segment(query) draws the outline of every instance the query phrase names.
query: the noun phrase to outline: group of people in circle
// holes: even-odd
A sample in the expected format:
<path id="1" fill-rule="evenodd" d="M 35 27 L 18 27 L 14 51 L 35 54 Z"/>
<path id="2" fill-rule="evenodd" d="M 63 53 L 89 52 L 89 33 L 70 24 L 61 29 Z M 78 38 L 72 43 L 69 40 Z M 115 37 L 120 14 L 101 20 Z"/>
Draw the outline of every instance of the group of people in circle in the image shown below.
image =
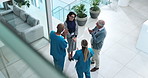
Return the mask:
<path id="1" fill-rule="evenodd" d="M 85 39 L 84 38 L 81 42 L 81 49 L 76 49 L 77 38 L 78 34 L 78 25 L 75 19 L 76 18 L 76 14 L 73 12 L 69 12 L 69 13 L 65 22 L 64 23 L 64 24 L 61 23 L 57 25 L 57 31 L 51 31 L 50 34 L 50 55 L 54 56 L 53 57 L 54 66 L 60 71 L 62 72 L 64 67 L 65 57 L 67 53 L 65 52 L 68 52 L 68 57 L 69 61 L 76 60 L 77 60 L 75 67 L 77 72 L 78 78 L 83 78 L 83 73 L 84 73 L 86 78 L 91 78 L 90 71 L 93 72 L 94 72 L 99 69 L 99 57 L 101 49 L 103 45 L 104 40 L 106 36 L 106 30 L 104 26 L 105 25 L 105 21 L 103 20 L 98 20 L 96 23 L 96 25 L 92 30 L 88 28 L 88 31 L 92 37 L 91 40 L 91 48 L 88 48 L 88 41 Z M 95 64 L 95 67 L 90 70 L 90 66 L 91 64 Z M 74 52 L 75 50 L 75 54 Z"/>

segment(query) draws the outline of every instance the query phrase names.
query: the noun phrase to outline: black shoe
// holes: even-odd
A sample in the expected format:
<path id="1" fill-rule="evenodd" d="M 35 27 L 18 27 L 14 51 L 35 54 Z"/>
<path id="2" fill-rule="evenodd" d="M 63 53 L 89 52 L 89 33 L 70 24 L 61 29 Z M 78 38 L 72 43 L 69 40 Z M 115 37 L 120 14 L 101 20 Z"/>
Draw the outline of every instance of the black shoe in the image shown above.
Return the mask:
<path id="1" fill-rule="evenodd" d="M 71 61 L 71 58 L 68 58 L 69 61 Z"/>
<path id="2" fill-rule="evenodd" d="M 72 61 L 75 61 L 73 60 L 75 59 L 71 58 Z"/>
<path id="3" fill-rule="evenodd" d="M 74 59 L 73 58 L 69 58 L 68 57 L 69 61 L 74 61 Z"/>
<path id="4" fill-rule="evenodd" d="M 92 61 L 91 60 L 91 64 L 94 64 L 96 62 Z"/>
<path id="5" fill-rule="evenodd" d="M 91 69 L 91 72 L 94 72 L 100 68 L 98 68 L 95 67 Z"/>

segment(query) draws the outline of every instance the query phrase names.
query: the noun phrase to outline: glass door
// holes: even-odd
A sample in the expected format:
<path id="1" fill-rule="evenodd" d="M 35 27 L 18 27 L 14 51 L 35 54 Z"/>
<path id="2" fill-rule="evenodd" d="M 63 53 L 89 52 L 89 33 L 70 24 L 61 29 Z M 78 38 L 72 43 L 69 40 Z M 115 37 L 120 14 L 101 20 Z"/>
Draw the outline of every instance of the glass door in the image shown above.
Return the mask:
<path id="1" fill-rule="evenodd" d="M 30 14 L 34 16 L 40 20 L 40 25 L 42 25 L 44 30 L 44 37 L 47 39 L 49 39 L 49 32 L 48 34 L 49 30 L 47 29 L 49 29 L 48 25 L 49 27 L 48 23 L 47 19 L 48 19 L 46 8 L 48 8 L 46 6 L 46 2 L 45 4 L 46 0 L 30 0 L 31 4 L 31 7 L 29 8 L 30 10 Z M 31 13 L 31 11 L 32 11 L 32 12 Z"/>

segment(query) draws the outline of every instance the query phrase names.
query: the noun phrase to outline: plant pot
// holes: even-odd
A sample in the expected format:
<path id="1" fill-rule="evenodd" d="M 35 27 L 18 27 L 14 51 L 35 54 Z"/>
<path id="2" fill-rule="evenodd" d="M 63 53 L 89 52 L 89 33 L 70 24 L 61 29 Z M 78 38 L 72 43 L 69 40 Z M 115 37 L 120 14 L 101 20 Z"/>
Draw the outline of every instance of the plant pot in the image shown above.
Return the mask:
<path id="1" fill-rule="evenodd" d="M 91 18 L 96 19 L 99 15 L 100 14 L 100 10 L 96 11 L 92 11 L 90 8 L 90 14 Z"/>
<path id="2" fill-rule="evenodd" d="M 81 18 L 77 17 L 77 19 L 76 19 L 79 26 L 84 26 L 85 25 L 87 21 L 87 17 Z"/>

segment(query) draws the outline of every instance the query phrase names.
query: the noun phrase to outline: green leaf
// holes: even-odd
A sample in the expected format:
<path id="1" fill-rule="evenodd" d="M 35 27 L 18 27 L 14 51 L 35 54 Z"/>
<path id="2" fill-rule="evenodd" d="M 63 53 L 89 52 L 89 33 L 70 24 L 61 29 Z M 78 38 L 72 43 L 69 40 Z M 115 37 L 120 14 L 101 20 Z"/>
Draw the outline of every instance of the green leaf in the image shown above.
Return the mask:
<path id="1" fill-rule="evenodd" d="M 76 13 L 78 17 L 83 18 L 87 16 L 86 13 L 86 9 L 84 4 L 79 4 L 81 5 L 76 5 L 72 7 L 72 11 L 73 9 Z"/>
<path id="2" fill-rule="evenodd" d="M 96 11 L 101 10 L 99 8 L 100 0 L 92 0 L 91 5 L 92 5 L 91 10 Z"/>

